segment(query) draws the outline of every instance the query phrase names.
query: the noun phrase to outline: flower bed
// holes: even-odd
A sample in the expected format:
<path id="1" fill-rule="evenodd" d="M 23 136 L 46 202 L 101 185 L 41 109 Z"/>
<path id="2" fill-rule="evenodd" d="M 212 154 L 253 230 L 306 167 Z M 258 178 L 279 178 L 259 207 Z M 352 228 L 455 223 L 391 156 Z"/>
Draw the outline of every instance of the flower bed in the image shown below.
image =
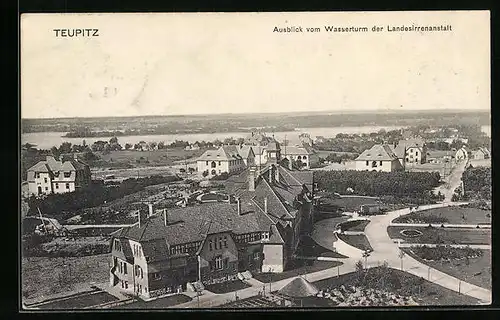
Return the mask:
<path id="1" fill-rule="evenodd" d="M 365 227 L 369 224 L 370 220 L 350 220 L 345 222 L 339 223 L 340 230 L 343 232 L 344 231 L 364 231 Z"/>
<path id="2" fill-rule="evenodd" d="M 412 229 L 407 229 L 400 231 L 400 234 L 406 237 L 408 237 L 412 238 L 421 236 L 423 233 L 421 231 Z"/>
<path id="3" fill-rule="evenodd" d="M 435 247 L 430 247 L 425 245 L 423 246 L 417 246 L 411 247 L 410 251 L 419 257 L 424 260 L 431 261 L 449 260 L 472 259 L 480 257 L 482 254 L 482 250 L 470 248 L 471 247 L 456 248 L 448 246 L 439 245 Z"/>

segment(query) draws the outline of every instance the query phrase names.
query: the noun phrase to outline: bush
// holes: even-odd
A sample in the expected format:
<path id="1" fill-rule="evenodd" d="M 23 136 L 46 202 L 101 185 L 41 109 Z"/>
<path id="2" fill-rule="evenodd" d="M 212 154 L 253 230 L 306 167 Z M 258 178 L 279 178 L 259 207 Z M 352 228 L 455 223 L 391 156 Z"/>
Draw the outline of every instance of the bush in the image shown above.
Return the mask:
<path id="1" fill-rule="evenodd" d="M 210 180 L 217 181 L 223 180 L 227 180 L 229 178 L 229 174 L 226 172 L 222 172 L 221 174 L 213 176 Z"/>

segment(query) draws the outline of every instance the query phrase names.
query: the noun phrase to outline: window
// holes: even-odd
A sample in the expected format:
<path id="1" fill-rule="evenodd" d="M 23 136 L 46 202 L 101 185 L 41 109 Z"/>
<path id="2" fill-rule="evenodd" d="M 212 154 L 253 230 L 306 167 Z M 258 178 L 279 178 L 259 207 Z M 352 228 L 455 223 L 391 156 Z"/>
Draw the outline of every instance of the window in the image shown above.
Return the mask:
<path id="1" fill-rule="evenodd" d="M 128 273 L 127 270 L 127 264 L 125 263 L 123 263 L 123 274 L 127 274 Z"/>
<path id="2" fill-rule="evenodd" d="M 215 258 L 215 269 L 218 270 L 223 269 L 223 261 L 221 256 L 219 256 Z"/>
<path id="3" fill-rule="evenodd" d="M 213 161 L 211 163 L 211 168 L 215 168 L 216 167 L 216 163 L 217 162 Z"/>
<path id="4" fill-rule="evenodd" d="M 222 243 L 223 238 L 221 237 L 218 238 L 219 249 L 221 249 L 223 244 Z"/>
<path id="5" fill-rule="evenodd" d="M 66 183 L 66 189 L 70 189 L 70 184 L 68 183 Z"/>
<path id="6" fill-rule="evenodd" d="M 262 239 L 267 240 L 269 240 L 269 232 L 266 232 L 262 233 Z"/>
<path id="7" fill-rule="evenodd" d="M 48 191 L 48 187 L 45 187 L 45 191 Z"/>
<path id="8" fill-rule="evenodd" d="M 47 178 L 44 178 L 44 183 L 47 183 Z"/>
<path id="9" fill-rule="evenodd" d="M 40 173 L 36 173 L 36 178 L 40 178 Z"/>
<path id="10" fill-rule="evenodd" d="M 227 240 L 227 236 L 224 236 L 224 242 L 223 240 L 224 244 L 224 247 L 227 248 L 228 247 Z"/>
<path id="11" fill-rule="evenodd" d="M 69 178 L 71 176 L 71 172 L 64 172 L 64 176 L 65 178 Z"/>
<path id="12" fill-rule="evenodd" d="M 253 257 L 254 260 L 259 260 L 259 252 L 254 252 Z"/>
<path id="13" fill-rule="evenodd" d="M 207 160 L 206 163 L 207 167 L 209 164 L 209 162 Z"/>
<path id="14" fill-rule="evenodd" d="M 59 184 L 57 182 L 55 185 L 56 189 L 59 189 Z"/>
<path id="15" fill-rule="evenodd" d="M 382 161 L 381 162 L 380 160 L 379 165 L 382 166 Z"/>
<path id="16" fill-rule="evenodd" d="M 218 165 L 221 166 L 221 161 L 218 161 Z"/>
<path id="17" fill-rule="evenodd" d="M 415 156 L 418 156 L 418 151 L 416 151 L 415 154 Z"/>
<path id="18" fill-rule="evenodd" d="M 366 161 L 366 166 L 369 166 L 369 161 Z"/>
<path id="19" fill-rule="evenodd" d="M 114 242 L 114 246 L 115 250 L 120 251 L 122 250 L 120 241 L 117 239 L 115 239 Z"/>
<path id="20" fill-rule="evenodd" d="M 372 167 L 377 167 L 377 162 L 375 161 L 372 162 Z"/>
<path id="21" fill-rule="evenodd" d="M 157 273 L 153 273 L 153 280 L 161 280 L 162 276 L 161 278 L 161 274 Z"/>
<path id="22" fill-rule="evenodd" d="M 213 249 L 213 241 L 211 240 L 209 240 L 209 250 L 212 251 Z"/>
<path id="23" fill-rule="evenodd" d="M 128 289 L 128 281 L 123 282 L 125 283 L 125 289 Z"/>
<path id="24" fill-rule="evenodd" d="M 229 260 L 230 259 L 226 258 L 224 260 L 224 268 L 227 269 L 229 268 Z"/>

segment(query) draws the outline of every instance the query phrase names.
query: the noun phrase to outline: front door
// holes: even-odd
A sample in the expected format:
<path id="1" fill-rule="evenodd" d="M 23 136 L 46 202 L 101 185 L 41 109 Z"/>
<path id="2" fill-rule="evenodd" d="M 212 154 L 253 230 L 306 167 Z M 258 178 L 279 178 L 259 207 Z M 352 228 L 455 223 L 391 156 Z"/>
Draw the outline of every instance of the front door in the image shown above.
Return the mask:
<path id="1" fill-rule="evenodd" d="M 42 187 L 40 186 L 38 186 L 38 195 L 42 194 Z"/>

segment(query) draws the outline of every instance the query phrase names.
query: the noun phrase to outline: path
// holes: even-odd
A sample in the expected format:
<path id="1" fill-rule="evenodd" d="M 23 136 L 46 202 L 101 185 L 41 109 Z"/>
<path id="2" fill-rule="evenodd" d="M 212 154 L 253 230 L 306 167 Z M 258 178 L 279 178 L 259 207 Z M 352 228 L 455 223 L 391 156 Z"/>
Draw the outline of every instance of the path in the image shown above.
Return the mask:
<path id="1" fill-rule="evenodd" d="M 452 228 L 473 229 L 491 229 L 491 224 L 449 224 L 433 223 L 429 224 L 417 223 L 394 223 L 390 222 L 389 226 L 408 227 L 428 227 L 429 225 L 433 227 L 440 228 L 442 227 L 447 228 Z"/>
<path id="2" fill-rule="evenodd" d="M 466 168 L 467 162 L 463 161 L 456 164 L 448 177 L 446 177 L 444 184 L 437 187 L 434 191 L 436 193 L 441 192 L 445 197 L 443 201 L 444 203 L 451 202 L 452 197 L 456 188 L 461 184 L 461 180 L 462 174 Z"/>
<path id="3" fill-rule="evenodd" d="M 133 226 L 136 224 L 125 224 L 121 225 L 115 224 L 110 224 L 94 225 L 90 225 L 86 224 L 88 225 L 64 225 L 62 226 L 68 230 L 86 229 L 91 228 L 124 228 Z"/>
<path id="4" fill-rule="evenodd" d="M 371 216 L 371 223 L 366 226 L 365 233 L 374 250 L 368 260 L 368 265 L 373 266 L 383 261 L 387 261 L 390 267 L 400 269 L 401 265 L 401 261 L 399 257 L 400 250 L 397 243 L 388 236 L 387 229 L 392 220 L 403 214 L 407 214 L 410 212 L 409 208 L 400 210 L 389 212 L 385 215 L 375 216 Z M 491 302 L 491 291 L 460 280 L 454 277 L 429 267 L 406 255 L 403 259 L 403 270 L 411 274 L 428 279 L 429 272 L 432 276 L 429 280 L 441 286 L 470 296 L 487 302 Z M 465 203 L 444 203 L 432 205 L 420 206 L 419 210 L 423 210 L 444 207 L 450 205 L 457 205 Z"/>

